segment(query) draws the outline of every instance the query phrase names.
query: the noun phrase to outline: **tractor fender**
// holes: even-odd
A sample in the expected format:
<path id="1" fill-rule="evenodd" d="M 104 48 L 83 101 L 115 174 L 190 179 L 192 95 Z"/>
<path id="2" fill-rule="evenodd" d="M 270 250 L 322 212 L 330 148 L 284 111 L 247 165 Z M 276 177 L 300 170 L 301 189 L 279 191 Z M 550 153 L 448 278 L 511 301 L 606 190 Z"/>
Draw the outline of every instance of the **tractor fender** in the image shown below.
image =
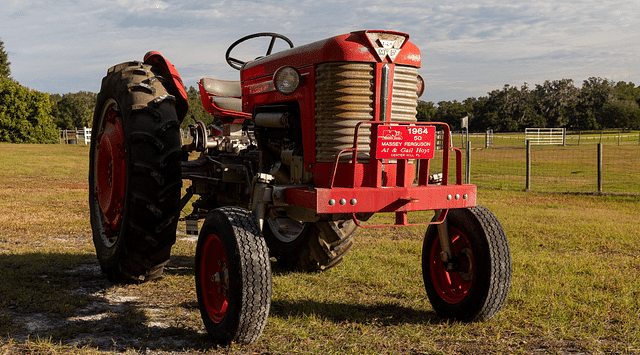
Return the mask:
<path id="1" fill-rule="evenodd" d="M 144 59 L 144 63 L 152 66 L 160 72 L 162 76 L 171 79 L 168 83 L 167 91 L 176 98 L 176 111 L 179 121 L 182 122 L 187 113 L 189 105 L 186 91 L 182 80 L 177 70 L 163 55 L 156 51 L 150 51 L 145 54 Z"/>

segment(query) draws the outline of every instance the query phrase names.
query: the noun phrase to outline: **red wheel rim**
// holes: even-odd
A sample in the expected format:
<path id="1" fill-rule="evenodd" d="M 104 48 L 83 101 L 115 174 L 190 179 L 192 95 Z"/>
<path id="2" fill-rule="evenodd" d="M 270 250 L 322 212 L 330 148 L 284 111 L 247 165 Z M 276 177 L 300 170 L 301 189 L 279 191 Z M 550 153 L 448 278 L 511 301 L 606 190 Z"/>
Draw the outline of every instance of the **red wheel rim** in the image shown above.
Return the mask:
<path id="1" fill-rule="evenodd" d="M 106 110 L 106 122 L 105 127 L 98 140 L 98 145 L 96 174 L 97 198 L 104 217 L 105 228 L 108 236 L 112 236 L 120 229 L 124 207 L 124 200 L 126 181 L 126 154 L 124 138 L 124 131 L 118 111 L 113 107 Z"/>
<path id="2" fill-rule="evenodd" d="M 447 271 L 446 265 L 442 262 L 440 257 L 441 249 L 439 238 L 435 238 L 431 247 L 429 263 L 430 263 L 430 272 L 432 283 L 438 295 L 446 302 L 450 304 L 457 304 L 465 298 L 471 287 L 473 275 L 473 256 L 470 243 L 466 236 L 462 232 L 455 228 L 450 228 L 450 234 L 452 241 L 452 253 L 457 259 L 457 266 L 455 270 Z"/>
<path id="3" fill-rule="evenodd" d="M 227 259 L 221 240 L 214 234 L 209 234 L 204 243 L 199 266 L 200 270 L 200 281 L 203 303 L 209 318 L 215 323 L 220 323 L 225 317 L 228 305 L 229 297 L 229 272 L 227 266 Z"/>

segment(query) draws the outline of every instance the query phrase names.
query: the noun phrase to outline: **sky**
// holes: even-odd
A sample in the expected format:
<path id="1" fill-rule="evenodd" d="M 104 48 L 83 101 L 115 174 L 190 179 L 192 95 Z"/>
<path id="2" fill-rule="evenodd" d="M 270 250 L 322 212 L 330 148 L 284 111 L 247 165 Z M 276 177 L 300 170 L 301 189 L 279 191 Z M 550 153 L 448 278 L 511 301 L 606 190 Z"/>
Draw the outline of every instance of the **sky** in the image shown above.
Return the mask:
<path id="1" fill-rule="evenodd" d="M 237 81 L 240 74 L 225 63 L 224 56 L 227 48 L 237 39 L 252 33 L 269 31 L 285 35 L 298 45 L 353 31 L 367 29 L 389 30 L 407 33 L 422 52 L 422 67 L 419 72 L 427 84 L 421 100 L 439 102 L 486 96 L 489 91 L 502 89 L 505 84 L 519 87 L 525 84 L 532 88 L 546 80 L 572 79 L 577 87 L 590 76 L 640 84 L 640 0 L 490 0 L 486 1 L 378 0 L 313 0 L 238 0 L 234 1 L 202 0 L 0 0 L 0 38 L 8 55 L 13 79 L 23 85 L 42 92 L 65 94 L 81 91 L 99 92 L 102 78 L 110 66 L 130 60 L 141 60 L 147 51 L 158 50 L 175 65 L 187 87 L 194 86 L 202 76 Z M 249 44 L 239 48 L 236 57 L 249 59 L 266 52 L 266 43 Z"/>

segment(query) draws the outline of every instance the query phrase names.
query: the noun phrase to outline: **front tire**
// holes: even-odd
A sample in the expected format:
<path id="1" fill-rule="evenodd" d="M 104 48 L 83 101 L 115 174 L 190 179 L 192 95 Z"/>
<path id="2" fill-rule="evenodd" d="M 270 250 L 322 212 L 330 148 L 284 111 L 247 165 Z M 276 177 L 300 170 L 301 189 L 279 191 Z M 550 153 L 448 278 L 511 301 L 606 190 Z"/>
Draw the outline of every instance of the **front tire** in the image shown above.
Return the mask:
<path id="1" fill-rule="evenodd" d="M 221 207 L 210 212 L 204 222 L 200 232 L 196 252 L 196 288 L 199 307 L 204 324 L 211 338 L 218 343 L 225 344 L 232 342 L 248 344 L 256 341 L 262 333 L 268 317 L 271 299 L 271 273 L 268 249 L 261 233 L 256 219 L 248 210 L 237 207 Z"/>
<path id="2" fill-rule="evenodd" d="M 90 214 L 94 245 L 101 268 L 110 280 L 117 282 L 140 282 L 159 277 L 169 259 L 171 247 L 174 243 L 179 214 L 179 205 L 182 182 L 181 178 L 179 121 L 175 109 L 175 98 L 169 94 L 163 84 L 164 80 L 151 66 L 138 62 L 128 62 L 111 67 L 105 77 L 97 100 L 93 123 L 93 137 L 90 150 L 89 197 Z"/>
<path id="3" fill-rule="evenodd" d="M 511 255 L 505 232 L 498 220 L 489 210 L 481 206 L 471 208 L 449 210 L 447 218 L 452 246 L 453 259 L 449 270 L 440 259 L 441 249 L 437 226 L 433 225 L 428 228 L 424 240 L 422 254 L 422 269 L 424 282 L 427 294 L 435 311 L 440 318 L 467 321 L 488 320 L 497 314 L 506 302 L 511 280 Z"/>

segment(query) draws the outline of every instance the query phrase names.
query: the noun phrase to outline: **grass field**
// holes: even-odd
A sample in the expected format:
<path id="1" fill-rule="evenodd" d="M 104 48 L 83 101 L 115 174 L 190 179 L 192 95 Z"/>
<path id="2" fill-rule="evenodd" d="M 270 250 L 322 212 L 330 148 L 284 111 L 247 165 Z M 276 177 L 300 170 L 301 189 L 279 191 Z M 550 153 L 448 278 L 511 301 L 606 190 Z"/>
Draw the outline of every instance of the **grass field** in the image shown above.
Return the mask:
<path id="1" fill-rule="evenodd" d="M 587 133 L 567 135 L 566 146 L 553 146 L 531 145 L 531 190 L 539 192 L 571 192 L 598 193 L 598 143 L 603 142 L 602 163 L 602 193 L 640 194 L 640 184 L 637 177 L 640 176 L 640 133 L 634 131 L 625 133 L 609 132 L 605 134 L 595 133 Z M 485 149 L 485 135 L 476 135 L 470 136 L 471 146 L 471 182 L 483 187 L 513 190 L 524 190 L 526 186 L 526 161 L 525 136 L 521 134 L 496 134 L 491 148 Z M 462 136 L 458 135 L 451 139 L 455 147 L 463 147 Z"/>
<path id="2" fill-rule="evenodd" d="M 274 267 L 272 310 L 263 335 L 257 343 L 247 346 L 234 345 L 220 348 L 209 342 L 197 309 L 194 281 L 195 240 L 180 232 L 164 277 L 159 280 L 138 285 L 113 285 L 100 272 L 91 241 L 87 197 L 88 147 L 82 146 L 0 144 L 0 347 L 0 354 L 38 353 L 45 354 L 122 352 L 163 353 L 280 354 L 489 354 L 640 354 L 640 239 L 638 232 L 640 197 L 556 194 L 480 189 L 478 201 L 497 214 L 507 233 L 512 253 L 513 269 L 512 287 L 505 308 L 491 321 L 471 324 L 441 321 L 431 309 L 423 287 L 420 266 L 423 227 L 359 230 L 355 246 L 342 264 L 324 273 L 286 273 Z"/>

